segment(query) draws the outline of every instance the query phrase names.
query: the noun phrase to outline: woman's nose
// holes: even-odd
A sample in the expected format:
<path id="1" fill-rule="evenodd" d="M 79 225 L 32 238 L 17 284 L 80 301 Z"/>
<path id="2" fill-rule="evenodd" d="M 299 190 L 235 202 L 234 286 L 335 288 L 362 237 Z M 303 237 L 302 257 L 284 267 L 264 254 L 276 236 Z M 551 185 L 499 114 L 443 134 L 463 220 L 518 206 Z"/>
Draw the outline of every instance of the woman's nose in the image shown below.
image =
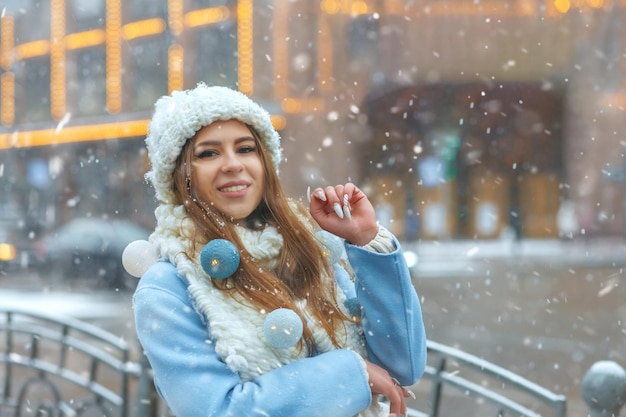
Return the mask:
<path id="1" fill-rule="evenodd" d="M 225 152 L 224 155 L 224 162 L 221 168 L 226 172 L 230 172 L 234 171 L 237 172 L 243 170 L 243 164 L 239 156 L 236 152 Z"/>

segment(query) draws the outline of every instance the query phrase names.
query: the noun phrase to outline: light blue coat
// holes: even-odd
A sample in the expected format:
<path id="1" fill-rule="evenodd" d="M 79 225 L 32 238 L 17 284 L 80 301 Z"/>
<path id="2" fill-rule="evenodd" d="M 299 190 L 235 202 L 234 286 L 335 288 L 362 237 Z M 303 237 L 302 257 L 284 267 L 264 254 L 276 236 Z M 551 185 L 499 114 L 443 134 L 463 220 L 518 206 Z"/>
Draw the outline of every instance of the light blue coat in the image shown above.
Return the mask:
<path id="1" fill-rule="evenodd" d="M 366 373 L 356 353 L 346 349 L 340 349 L 291 363 L 245 383 L 220 358 L 216 352 L 205 321 L 193 307 L 193 302 L 187 290 L 187 283 L 168 261 L 158 261 L 141 278 L 133 298 L 137 334 L 154 371 L 155 384 L 160 394 L 177 417 L 262 417 L 352 417 L 370 405 L 372 397 Z M 405 387 L 413 384 L 423 375 L 426 359 L 426 339 L 420 304 L 413 286 L 399 243 L 395 240 L 396 250 L 388 254 L 377 253 L 349 244 L 345 245 L 346 253 L 357 278 L 352 283 L 347 272 L 337 264 L 334 268 L 335 278 L 348 299 L 356 296 L 362 307 L 362 318 L 370 361 L 383 367 Z"/>

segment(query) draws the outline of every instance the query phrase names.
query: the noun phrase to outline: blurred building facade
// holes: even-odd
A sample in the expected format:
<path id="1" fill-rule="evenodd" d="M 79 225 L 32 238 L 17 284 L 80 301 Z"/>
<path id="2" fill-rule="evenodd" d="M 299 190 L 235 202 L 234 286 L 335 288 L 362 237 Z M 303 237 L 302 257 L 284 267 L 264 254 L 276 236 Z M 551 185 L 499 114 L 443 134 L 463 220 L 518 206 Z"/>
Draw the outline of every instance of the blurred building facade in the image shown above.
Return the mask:
<path id="1" fill-rule="evenodd" d="M 195 86 L 200 81 L 237 88 L 265 105 L 282 137 L 286 159 L 280 173 L 289 194 L 304 198 L 307 188 L 352 180 L 366 189 L 377 207 L 380 219 L 404 240 L 495 239 L 506 235 L 521 238 L 564 238 L 626 236 L 626 25 L 626 0 L 238 0 L 9 0 L 2 10 L 0 25 L 0 187 L 3 197 L 2 210 L 19 213 L 22 232 L 32 236 L 78 215 L 125 217 L 150 226 L 155 202 L 143 178 L 148 162 L 142 145 L 155 100 L 171 91 Z"/>

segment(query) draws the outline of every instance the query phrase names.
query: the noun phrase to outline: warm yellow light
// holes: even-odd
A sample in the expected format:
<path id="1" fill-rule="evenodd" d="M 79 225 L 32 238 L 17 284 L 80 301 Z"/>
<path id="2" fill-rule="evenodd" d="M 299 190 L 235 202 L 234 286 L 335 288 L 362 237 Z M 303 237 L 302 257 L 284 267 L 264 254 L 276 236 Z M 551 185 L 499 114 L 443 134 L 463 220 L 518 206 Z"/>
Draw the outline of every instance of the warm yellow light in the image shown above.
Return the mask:
<path id="1" fill-rule="evenodd" d="M 359 15 L 364 14 L 371 13 L 368 5 L 366 1 L 360 0 L 323 0 L 320 5 L 321 9 L 324 13 L 331 14 L 340 14 L 338 13 L 346 14 Z"/>
<path id="2" fill-rule="evenodd" d="M 155 35 L 163 33 L 166 29 L 166 25 L 164 20 L 160 18 L 152 18 L 125 24 L 122 28 L 122 35 L 125 40 L 131 40 L 142 37 Z"/>
<path id="3" fill-rule="evenodd" d="M 239 90 L 245 94 L 252 95 L 253 89 L 253 5 L 252 0 L 239 0 L 237 8 L 237 15 L 238 29 L 237 33 L 238 47 L 238 82 Z"/>
<path id="4" fill-rule="evenodd" d="M 182 46 L 175 43 L 168 48 L 168 88 L 169 92 L 183 89 L 184 79 L 184 74 L 183 70 L 184 66 L 184 50 Z"/>
<path id="5" fill-rule="evenodd" d="M 524 16 L 533 16 L 537 14 L 537 5 L 535 1 L 533 0 L 519 0 L 521 1 L 517 2 L 516 8 L 519 13 L 519 15 Z"/>
<path id="6" fill-rule="evenodd" d="M 96 29 L 88 31 L 71 34 L 68 34 L 65 38 L 65 45 L 67 50 L 73 50 L 97 46 L 105 44 L 105 34 L 104 30 L 100 29 Z"/>
<path id="7" fill-rule="evenodd" d="M 287 113 L 298 113 L 301 111 L 302 105 L 301 101 L 299 100 L 289 98 L 285 98 L 282 103 L 282 109 Z"/>
<path id="8" fill-rule="evenodd" d="M 18 60 L 22 60 L 31 58 L 39 56 L 47 55 L 50 51 L 50 40 L 38 40 L 36 41 L 29 42 L 15 46 L 15 58 Z"/>
<path id="9" fill-rule="evenodd" d="M 168 0 L 168 22 L 171 34 L 174 36 L 178 36 L 182 33 L 184 28 L 183 23 L 183 1 L 179 0 Z"/>
<path id="10" fill-rule="evenodd" d="M 364 1 L 354 1 L 351 8 L 351 13 L 357 15 L 367 14 L 369 11 L 369 9 L 367 5 Z"/>
<path id="11" fill-rule="evenodd" d="M 107 111 L 111 114 L 117 114 L 121 112 L 122 102 L 121 98 L 122 82 L 121 76 L 122 60 L 121 42 L 122 30 L 121 7 L 120 0 L 107 0 L 106 5 L 106 105 Z"/>
<path id="12" fill-rule="evenodd" d="M 271 115 L 271 119 L 273 127 L 277 130 L 281 130 L 285 128 L 286 126 L 286 119 L 284 116 L 278 115 Z"/>
<path id="13" fill-rule="evenodd" d="M 339 12 L 339 6 L 337 0 L 323 0 L 321 3 L 321 7 L 322 11 L 328 14 L 335 14 Z"/>
<path id="14" fill-rule="evenodd" d="M 1 94 L 0 99 L 0 122 L 5 126 L 13 126 L 15 115 L 15 77 L 13 73 L 9 72 L 5 72 L 0 77 L 0 90 Z"/>
<path id="15" fill-rule="evenodd" d="M 570 1 L 568 0 L 554 0 L 554 5 L 558 12 L 562 13 L 564 14 L 568 12 L 571 6 Z"/>
<path id="16" fill-rule="evenodd" d="M 32 131 L 26 131 L 0 134 L 0 149 L 4 149 L 30 147 L 63 144 L 78 142 L 141 137 L 146 136 L 149 120 L 138 120 L 136 121 L 122 122 L 105 124 L 65 127 L 57 132 L 56 128 Z"/>
<path id="17" fill-rule="evenodd" d="M 595 8 L 601 8 L 604 6 L 605 2 L 604 0 L 586 0 L 586 2 L 590 7 Z"/>
<path id="18" fill-rule="evenodd" d="M 60 120 L 65 116 L 66 110 L 66 80 L 65 57 L 65 0 L 51 0 L 51 29 L 50 33 L 51 37 L 50 50 L 50 113 L 52 118 L 56 120 Z"/>
<path id="19" fill-rule="evenodd" d="M 12 260 L 16 257 L 17 253 L 17 251 L 14 245 L 7 243 L 0 243 L 0 261 L 2 261 L 7 262 Z"/>
<path id="20" fill-rule="evenodd" d="M 230 16 L 230 10 L 225 6 L 202 9 L 188 12 L 184 15 L 184 25 L 191 28 L 208 25 L 227 20 Z"/>
<path id="21" fill-rule="evenodd" d="M 6 14 L 0 18 L 0 67 L 7 71 L 10 69 L 13 63 L 14 22 L 11 15 Z"/>
<path id="22" fill-rule="evenodd" d="M 285 98 L 282 102 L 282 108 L 284 112 L 289 114 L 298 113 L 306 113 L 319 112 L 324 110 L 325 106 L 323 99 L 306 99 L 304 100 L 292 98 Z"/>

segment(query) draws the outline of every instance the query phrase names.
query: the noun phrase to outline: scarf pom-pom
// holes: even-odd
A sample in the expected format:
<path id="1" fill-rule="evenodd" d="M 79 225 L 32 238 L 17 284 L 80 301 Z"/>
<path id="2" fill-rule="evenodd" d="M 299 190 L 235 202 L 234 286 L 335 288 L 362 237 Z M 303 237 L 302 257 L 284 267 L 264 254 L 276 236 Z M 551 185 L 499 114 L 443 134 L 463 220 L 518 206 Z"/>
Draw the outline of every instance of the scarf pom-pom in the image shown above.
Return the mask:
<path id="1" fill-rule="evenodd" d="M 240 262 L 240 254 L 234 244 L 227 240 L 221 239 L 214 239 L 205 245 L 201 253 L 200 262 L 203 269 L 210 277 L 217 279 L 224 279 L 230 277 L 238 269 Z"/>
<path id="2" fill-rule="evenodd" d="M 361 313 L 362 307 L 359 301 L 356 297 L 354 297 L 346 300 L 344 304 L 348 310 L 351 318 L 356 321 L 360 319 L 361 317 Z"/>
<path id="3" fill-rule="evenodd" d="M 283 349 L 294 347 L 302 337 L 303 331 L 303 324 L 301 318 L 292 309 L 280 308 L 270 312 L 264 322 L 263 330 L 265 338 L 269 344 L 276 348 Z"/>
<path id="4" fill-rule="evenodd" d="M 122 254 L 122 264 L 125 270 L 132 276 L 139 279 L 148 269 L 152 265 L 157 262 L 158 256 L 152 244 L 145 240 L 136 240 L 127 245 Z"/>

